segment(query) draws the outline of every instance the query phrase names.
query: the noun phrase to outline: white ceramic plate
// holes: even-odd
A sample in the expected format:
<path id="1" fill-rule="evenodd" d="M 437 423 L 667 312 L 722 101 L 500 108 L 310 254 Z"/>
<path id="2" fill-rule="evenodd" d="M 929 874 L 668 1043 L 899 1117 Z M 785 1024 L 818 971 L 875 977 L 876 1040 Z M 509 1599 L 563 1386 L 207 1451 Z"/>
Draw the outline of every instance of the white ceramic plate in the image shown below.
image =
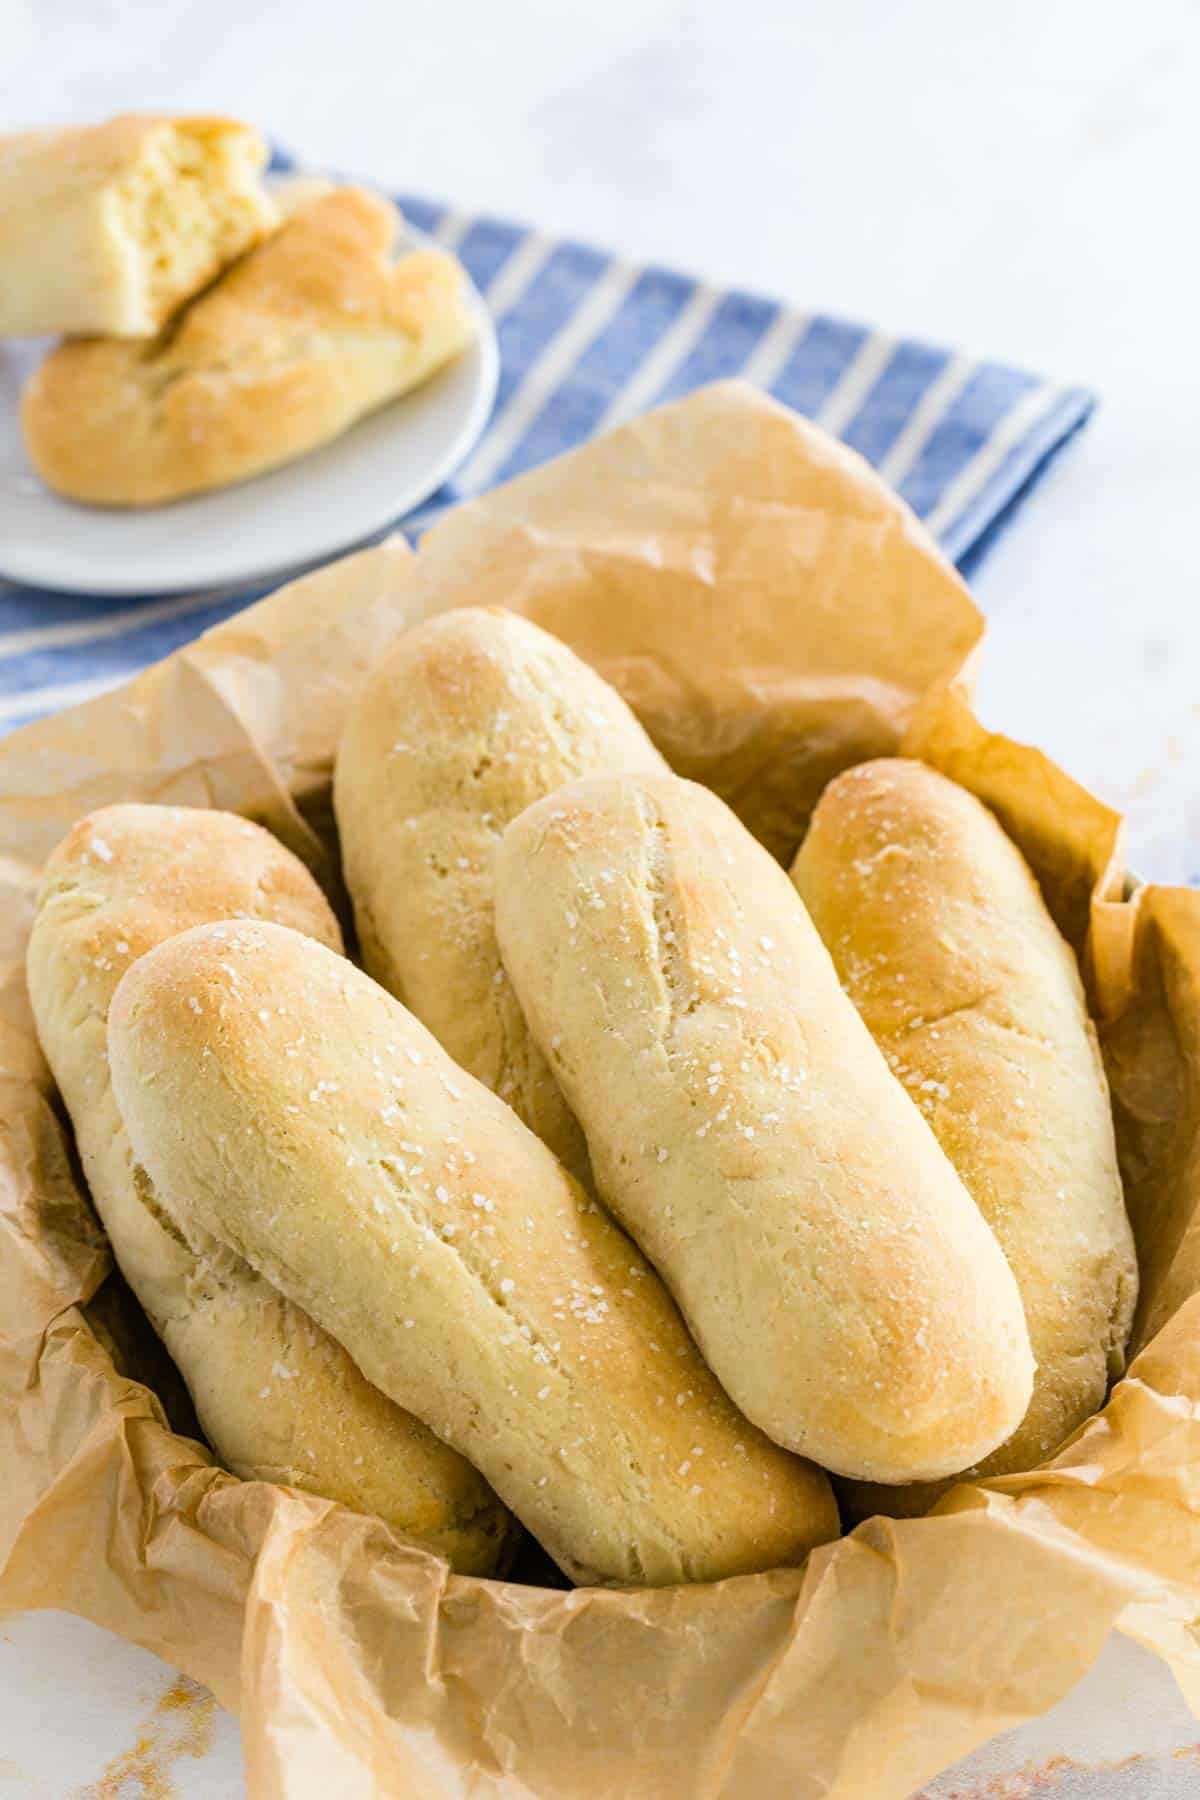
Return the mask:
<path id="1" fill-rule="evenodd" d="M 47 348 L 44 343 L 10 341 L 0 345 L 0 577 L 48 588 L 97 594 L 171 593 L 233 584 L 318 562 L 385 528 L 427 498 L 466 457 L 483 431 L 494 401 L 500 361 L 494 327 L 482 296 L 471 286 L 470 300 L 479 325 L 474 345 L 426 384 L 363 420 L 334 442 L 294 463 L 230 488 L 142 511 L 112 511 L 73 504 L 52 494 L 35 477 L 25 456 L 19 430 L 18 397 L 23 380 Z M 405 227 L 402 248 L 429 242 L 418 231 Z"/>

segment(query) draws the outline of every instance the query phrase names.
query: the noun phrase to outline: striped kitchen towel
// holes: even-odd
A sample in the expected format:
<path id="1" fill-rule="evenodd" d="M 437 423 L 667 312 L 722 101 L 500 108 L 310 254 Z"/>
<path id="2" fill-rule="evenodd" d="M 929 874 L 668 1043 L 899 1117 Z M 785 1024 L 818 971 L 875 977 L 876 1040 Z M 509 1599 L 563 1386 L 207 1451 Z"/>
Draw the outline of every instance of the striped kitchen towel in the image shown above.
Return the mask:
<path id="1" fill-rule="evenodd" d="M 397 197 L 408 221 L 459 255 L 488 301 L 497 322 L 502 364 L 496 409 L 481 442 L 450 482 L 401 524 L 416 537 L 448 506 L 545 461 L 611 425 L 717 378 L 742 375 L 861 451 L 905 498 L 960 564 L 967 562 L 999 519 L 1092 410 L 1092 395 L 1017 370 L 738 291 L 717 289 L 665 268 L 630 263 L 578 242 L 552 239 L 497 218 L 469 217 L 410 194 Z M 0 732 L 110 688 L 276 585 L 161 599 L 117 599 L 47 593 L 0 580 Z"/>

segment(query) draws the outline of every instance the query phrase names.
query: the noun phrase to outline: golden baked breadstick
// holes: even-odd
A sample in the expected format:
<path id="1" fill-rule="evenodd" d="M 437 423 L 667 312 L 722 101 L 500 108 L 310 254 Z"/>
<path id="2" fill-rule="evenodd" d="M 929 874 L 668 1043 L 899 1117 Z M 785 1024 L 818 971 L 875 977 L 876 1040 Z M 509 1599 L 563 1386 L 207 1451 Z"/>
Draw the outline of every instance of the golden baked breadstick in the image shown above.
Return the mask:
<path id="1" fill-rule="evenodd" d="M 985 1475 L 1035 1467 L 1102 1404 L 1109 1377 L 1120 1372 L 1137 1293 L 1137 1269 L 1117 1164 L 1107 1084 L 1074 957 L 1054 925 L 1028 867 L 993 815 L 967 791 L 917 761 L 880 759 L 849 770 L 826 788 L 791 874 L 852 1001 L 997 1236 L 1021 1289 L 1037 1370 L 1030 1406 L 1017 1430 L 971 1472 Z M 940 1490 L 921 1487 L 890 1493 L 870 1489 L 855 1496 L 855 1507 L 910 1512 L 923 1511 Z"/>
<path id="2" fill-rule="evenodd" d="M 179 1367 L 216 1454 L 238 1475 L 299 1486 L 380 1518 L 447 1557 L 462 1572 L 492 1572 L 512 1531 L 505 1511 L 473 1468 L 365 1381 L 340 1346 L 247 1266 L 214 1244 L 188 1246 L 163 1209 L 135 1159 L 113 1094 L 106 1045 L 106 1020 L 117 983 L 136 958 L 178 931 L 206 920 L 262 917 L 293 927 L 337 950 L 339 929 L 318 887 L 298 860 L 263 829 L 227 813 L 172 807 L 119 805 L 93 813 L 70 832 L 48 861 L 28 953 L 29 986 L 42 1045 L 71 1117 L 89 1188 L 126 1279 Z"/>
<path id="3" fill-rule="evenodd" d="M 388 201 L 362 190 L 344 187 L 317 198 L 286 219 L 277 231 L 202 293 L 150 344 L 91 339 L 64 343 L 45 359 L 22 396 L 22 423 L 28 455 L 47 484 L 72 499 L 110 506 L 143 506 L 236 482 L 296 458 L 335 437 L 366 413 L 416 386 L 464 348 L 475 332 L 460 265 L 440 249 L 415 250 L 395 262 L 391 253 L 399 216 Z"/>
<path id="4" fill-rule="evenodd" d="M 995 1447 L 1017 1424 L 1029 1400 L 1032 1361 L 1017 1287 L 992 1234 L 838 985 L 831 962 L 784 872 L 713 793 L 675 777 L 595 777 L 563 788 L 529 809 L 507 830 L 496 859 L 496 922 L 501 951 L 528 1020 L 585 1132 L 598 1191 L 669 1283 L 708 1361 L 738 1406 L 772 1438 L 836 1471 L 894 1482 L 954 1472 Z"/>
<path id="5" fill-rule="evenodd" d="M 669 1297 L 634 1246 L 505 1104 L 451 1061 L 428 1031 L 379 985 L 314 941 L 277 925 L 205 926 L 171 939 L 131 967 L 115 996 L 108 1030 L 115 1091 L 134 1145 L 165 1207 L 186 1235 L 210 1233 L 242 1256 L 341 1341 L 368 1378 L 470 1458 L 566 1571 L 579 1581 L 657 1584 L 710 1579 L 795 1561 L 838 1528 L 827 1477 L 770 1444 L 739 1416 L 702 1361 Z"/>
<path id="6" fill-rule="evenodd" d="M 504 828 L 525 806 L 575 777 L 603 770 L 665 772 L 666 765 L 618 693 L 562 644 L 529 621 L 503 610 L 459 609 L 426 622 L 403 635 L 351 711 L 339 752 L 335 796 L 342 851 L 365 967 L 431 1029 L 456 1062 L 498 1093 L 579 1178 L 588 1180 L 583 1136 L 524 1020 L 500 961 L 493 921 L 492 861 Z"/>

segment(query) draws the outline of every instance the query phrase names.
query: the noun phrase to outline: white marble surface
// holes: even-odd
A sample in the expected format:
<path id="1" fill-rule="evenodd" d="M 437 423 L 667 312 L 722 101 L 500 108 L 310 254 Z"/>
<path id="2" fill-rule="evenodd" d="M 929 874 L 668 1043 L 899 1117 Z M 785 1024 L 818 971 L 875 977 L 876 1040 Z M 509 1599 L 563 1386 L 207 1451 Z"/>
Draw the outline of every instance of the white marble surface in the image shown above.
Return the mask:
<path id="1" fill-rule="evenodd" d="M 1098 388 L 1103 408 L 997 544 L 975 581 L 992 633 L 980 698 L 988 721 L 1037 742 L 1131 813 L 1131 860 L 1147 876 L 1200 878 L 1200 620 L 1193 548 L 1199 531 L 1196 170 L 1200 163 L 1200 6 L 1189 0 L 1017 0 L 987 8 L 954 0 L 567 0 L 257 0 L 0 0 L 0 128 L 100 115 L 122 107 L 215 108 L 248 114 L 311 160 L 564 230 L 721 279 L 1014 361 Z M 0 1796 L 67 1795 L 128 1746 L 168 1679 L 144 1655 L 68 1620 L 11 1621 L 0 1635 Z M 1086 1762 L 1173 1748 L 1200 1735 L 1146 1658 L 1117 1646 L 1076 1709 L 935 1791 L 944 1800 L 1058 1751 Z M 1045 1800 L 1171 1800 L 1200 1791 L 1198 1767 L 1168 1755 L 1125 1771 L 1060 1771 Z M 223 1719 L 204 1758 L 175 1760 L 178 1793 L 237 1793 L 236 1733 Z"/>

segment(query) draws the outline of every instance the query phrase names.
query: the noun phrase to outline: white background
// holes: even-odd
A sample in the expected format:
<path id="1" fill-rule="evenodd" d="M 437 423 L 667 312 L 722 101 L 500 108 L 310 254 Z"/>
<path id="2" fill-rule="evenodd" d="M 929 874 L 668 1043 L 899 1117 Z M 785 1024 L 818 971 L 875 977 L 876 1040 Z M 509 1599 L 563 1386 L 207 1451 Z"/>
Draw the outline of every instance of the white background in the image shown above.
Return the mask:
<path id="1" fill-rule="evenodd" d="M 1200 250 L 1200 5 L 1182 0 L 570 0 L 0 0 L 0 129 L 102 116 L 119 108 L 208 109 L 247 115 L 314 165 L 326 164 L 481 211 L 493 210 L 704 275 L 1095 386 L 1103 408 L 1022 510 L 974 579 L 992 637 L 980 696 L 988 722 L 1035 741 L 1132 813 L 1131 860 L 1148 876 L 1200 878 L 1200 603 L 1193 550 L 1200 533 Z M 42 1776 L 25 1701 L 0 1736 L 0 1796 L 66 1793 L 65 1776 Z M 50 1680 L 65 1640 L 16 1626 L 0 1644 L 0 1722 L 12 1681 Z M 1183 1794 L 1168 1766 L 1121 1797 Z M 187 1792 L 229 1792 L 201 1778 L 207 1763 L 190 1764 Z M 1096 1776 L 1088 1794 L 1118 1793 Z"/>

